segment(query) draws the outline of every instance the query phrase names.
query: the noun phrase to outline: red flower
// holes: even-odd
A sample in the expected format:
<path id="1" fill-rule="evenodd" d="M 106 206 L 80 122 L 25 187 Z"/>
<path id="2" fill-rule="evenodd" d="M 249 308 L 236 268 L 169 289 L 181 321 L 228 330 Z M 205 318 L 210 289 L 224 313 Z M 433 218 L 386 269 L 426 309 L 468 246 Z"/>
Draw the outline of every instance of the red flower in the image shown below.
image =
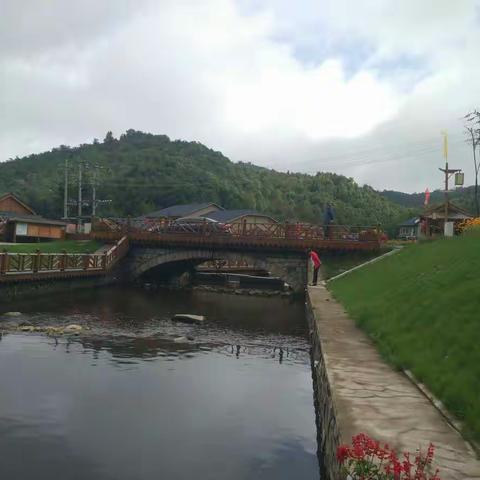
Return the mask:
<path id="1" fill-rule="evenodd" d="M 339 463 L 343 464 L 345 460 L 349 457 L 350 453 L 350 450 L 348 446 L 344 445 L 340 445 L 337 449 L 336 456 Z"/>

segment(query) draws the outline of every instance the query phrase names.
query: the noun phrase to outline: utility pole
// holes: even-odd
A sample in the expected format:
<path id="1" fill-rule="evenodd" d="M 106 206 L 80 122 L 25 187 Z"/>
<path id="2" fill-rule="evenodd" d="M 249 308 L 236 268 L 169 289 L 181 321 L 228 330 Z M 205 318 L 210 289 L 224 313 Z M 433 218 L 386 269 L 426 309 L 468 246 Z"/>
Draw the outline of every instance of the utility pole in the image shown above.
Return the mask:
<path id="1" fill-rule="evenodd" d="M 77 229 L 77 233 L 81 233 L 81 229 L 82 207 L 82 164 L 83 163 L 79 162 L 78 181 L 78 210 Z"/>
<path id="2" fill-rule="evenodd" d="M 92 199 L 91 220 L 93 225 L 97 210 L 97 206 L 101 204 L 107 204 L 112 202 L 112 200 L 102 199 L 97 199 L 97 187 L 99 183 L 99 172 L 105 168 L 103 167 L 97 164 L 98 165 L 93 165 L 91 176 L 92 194 Z"/>
<path id="3" fill-rule="evenodd" d="M 66 158 L 65 161 L 64 182 L 64 212 L 63 219 L 66 220 L 68 219 L 68 158 Z"/>
<path id="4" fill-rule="evenodd" d="M 444 213 L 444 234 L 446 237 L 447 230 L 447 226 L 449 211 L 449 202 L 448 198 L 449 186 L 449 179 L 451 175 L 457 173 L 461 171 L 461 169 L 449 169 L 448 160 L 448 141 L 447 132 L 443 131 L 442 134 L 444 138 L 444 145 L 445 169 L 439 168 L 440 171 L 444 172 L 445 176 L 445 187 L 444 196 L 445 200 Z"/>
<path id="5" fill-rule="evenodd" d="M 96 202 L 97 204 L 96 196 L 96 192 L 97 172 L 97 167 L 95 167 L 93 171 L 92 193 L 92 224 L 96 214 Z"/>

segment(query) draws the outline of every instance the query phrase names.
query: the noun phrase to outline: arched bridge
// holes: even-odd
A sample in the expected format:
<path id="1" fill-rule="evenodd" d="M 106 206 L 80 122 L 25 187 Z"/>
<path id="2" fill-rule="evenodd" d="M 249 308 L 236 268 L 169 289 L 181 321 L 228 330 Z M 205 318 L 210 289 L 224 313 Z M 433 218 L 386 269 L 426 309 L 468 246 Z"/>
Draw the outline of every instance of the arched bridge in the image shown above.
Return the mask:
<path id="1" fill-rule="evenodd" d="M 340 251 L 375 250 L 380 247 L 380 230 L 376 227 L 352 227 L 333 225 L 319 226 L 296 223 L 256 224 L 244 222 L 229 226 L 228 230 L 220 229 L 214 224 L 204 223 L 189 229 L 181 230 L 171 224 L 160 223 L 136 226 L 126 222 L 103 222 L 103 228 L 96 227 L 92 236 L 103 241 L 111 241 L 125 235 L 129 239 L 130 251 L 123 264 L 126 279 L 134 280 L 149 272 L 174 270 L 178 272 L 192 270 L 196 266 L 210 260 L 244 261 L 254 269 L 268 271 L 273 275 L 282 278 L 296 291 L 302 291 L 307 283 L 307 249 L 314 249 L 318 251 L 333 250 Z"/>
<path id="2" fill-rule="evenodd" d="M 248 263 L 252 269 L 268 271 L 271 275 L 283 279 L 296 293 L 304 290 L 307 280 L 307 255 L 303 252 L 241 252 L 237 250 L 196 247 L 198 248 L 157 247 L 138 245 L 131 245 L 129 254 L 123 262 L 123 271 L 126 280 L 135 280 L 147 274 L 153 274 L 157 272 L 172 272 L 179 273 L 193 271 L 194 267 L 211 260 L 223 260 Z"/>

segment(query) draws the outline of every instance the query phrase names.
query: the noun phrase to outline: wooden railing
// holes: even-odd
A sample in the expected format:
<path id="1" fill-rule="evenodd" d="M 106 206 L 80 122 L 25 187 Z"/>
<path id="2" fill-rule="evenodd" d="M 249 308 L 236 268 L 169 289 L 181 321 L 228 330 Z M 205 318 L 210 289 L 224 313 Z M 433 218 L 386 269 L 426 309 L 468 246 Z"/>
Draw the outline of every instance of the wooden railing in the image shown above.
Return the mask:
<path id="1" fill-rule="evenodd" d="M 38 251 L 34 253 L 9 253 L 4 250 L 0 255 L 0 281 L 5 279 L 10 276 L 23 275 L 33 277 L 37 277 L 47 274 L 102 274 L 108 272 L 128 251 L 128 237 L 122 236 L 110 249 L 102 253 L 92 254 L 73 254 L 65 252 L 59 253 L 42 253 Z"/>
<path id="2" fill-rule="evenodd" d="M 300 249 L 305 248 L 372 249 L 380 247 L 382 233 L 379 226 L 314 225 L 302 223 L 251 223 L 246 221 L 232 224 L 220 224 L 206 221 L 202 223 L 192 224 L 178 224 L 174 222 L 146 221 L 133 221 L 125 219 L 110 219 L 92 232 L 94 237 L 103 240 L 115 239 L 122 235 L 126 235 L 133 242 L 147 242 L 152 243 L 201 245 L 266 247 L 270 246 Z"/>

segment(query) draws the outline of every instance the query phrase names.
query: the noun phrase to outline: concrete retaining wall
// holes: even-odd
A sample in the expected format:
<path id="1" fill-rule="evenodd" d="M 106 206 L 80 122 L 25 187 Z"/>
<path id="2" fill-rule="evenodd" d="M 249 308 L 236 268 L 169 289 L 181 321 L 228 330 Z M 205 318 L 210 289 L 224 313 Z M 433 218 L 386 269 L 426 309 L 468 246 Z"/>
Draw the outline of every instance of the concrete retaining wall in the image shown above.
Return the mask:
<path id="1" fill-rule="evenodd" d="M 340 435 L 335 408 L 335 404 L 325 360 L 322 349 L 318 324 L 315 320 L 315 315 L 310 298 L 310 296 L 307 291 L 306 300 L 306 316 L 308 321 L 310 337 L 313 387 L 316 419 L 317 433 L 318 454 L 321 461 L 321 478 L 327 480 L 332 480 L 341 478 L 339 465 L 336 459 L 336 450 L 340 442 Z"/>
<path id="2" fill-rule="evenodd" d="M 335 480 L 346 480 L 341 474 L 335 456 L 337 446 L 341 443 L 350 443 L 353 435 L 364 433 L 383 443 L 387 443 L 399 453 L 408 451 L 414 454 L 418 448 L 426 449 L 431 442 L 436 446 L 434 465 L 440 469 L 440 479 L 445 480 L 480 480 L 480 462 L 472 448 L 449 424 L 423 393 L 402 373 L 395 370 L 382 359 L 372 341 L 359 329 L 325 287 L 307 287 L 307 317 L 309 322 L 312 348 L 312 370 L 318 432 L 318 443 L 325 470 L 322 479 Z"/>
<path id="3" fill-rule="evenodd" d="M 58 279 L 49 279 L 33 281 L 13 282 L 4 283 L 0 284 L 0 302 L 6 302 L 14 300 L 16 298 L 23 298 L 42 295 L 47 296 L 57 293 L 70 291 L 82 288 L 94 288 L 111 284 L 116 283 L 117 279 L 113 276 L 93 276 L 91 277 L 77 277 Z"/>

